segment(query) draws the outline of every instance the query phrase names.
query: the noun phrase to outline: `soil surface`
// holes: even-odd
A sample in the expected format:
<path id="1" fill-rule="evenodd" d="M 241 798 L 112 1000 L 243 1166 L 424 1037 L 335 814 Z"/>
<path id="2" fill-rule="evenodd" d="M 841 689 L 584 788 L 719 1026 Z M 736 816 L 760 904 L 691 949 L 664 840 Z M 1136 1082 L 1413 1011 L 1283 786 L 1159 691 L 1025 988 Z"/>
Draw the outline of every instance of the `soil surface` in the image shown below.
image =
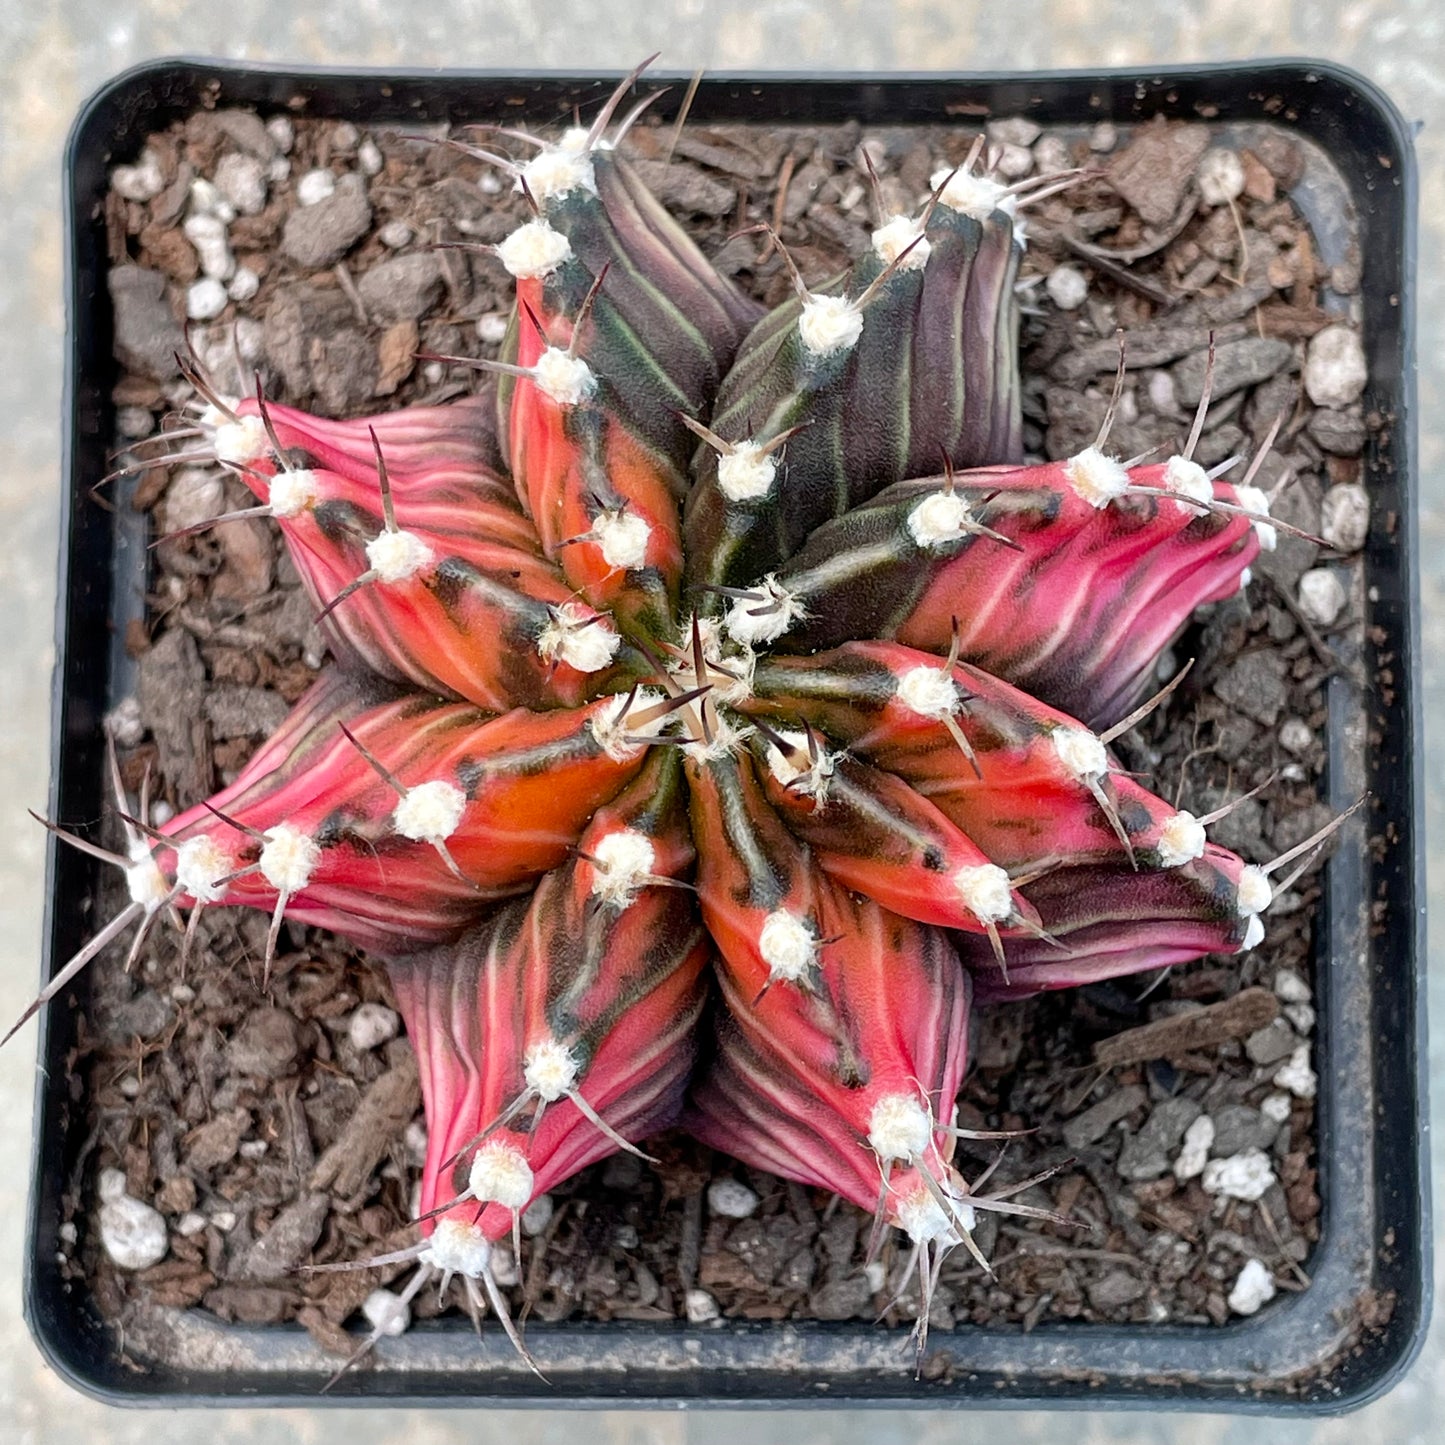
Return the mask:
<path id="1" fill-rule="evenodd" d="M 1130 366 L 1110 447 L 1125 457 L 1179 442 L 1198 399 L 1210 329 L 1219 342 L 1213 401 L 1197 455 L 1207 465 L 1256 449 L 1278 415 L 1284 426 L 1257 479 L 1283 519 L 1334 544 L 1332 551 L 1282 533 L 1239 598 L 1201 615 L 1168 661 L 1195 665 L 1170 702 L 1118 745 L 1149 787 L 1201 815 L 1240 799 L 1210 834 L 1253 861 L 1270 860 L 1322 826 L 1326 677 L 1358 669 L 1364 437 L 1349 334 L 1312 340 L 1347 313 L 1360 277 L 1353 257 L 1321 258 L 1289 197 L 1307 158 L 1284 133 L 1261 132 L 1246 145 L 1195 124 L 1055 134 L 1015 119 L 989 127 L 1005 175 L 1089 167 L 1074 188 L 1029 210 L 1023 348 L 1027 450 L 1061 458 L 1093 440 L 1107 403 L 1124 327 Z M 299 1265 L 364 1258 L 411 1241 L 410 1206 L 424 1145 L 416 1067 L 377 968 L 323 933 L 287 928 L 267 992 L 259 979 L 266 919 L 208 908 L 188 973 L 171 930 L 159 927 L 130 975 L 116 949 L 94 964 L 74 1072 L 90 1125 L 68 1196 L 69 1268 L 113 1319 L 133 1303 L 196 1306 L 248 1324 L 298 1319 L 327 1349 L 348 1354 L 362 1299 L 409 1267 L 317 1276 Z M 1320 1203 L 1315 1189 L 1311 969 L 1316 874 L 1309 871 L 1266 916 L 1266 941 L 1247 954 L 978 1013 L 961 1125 L 1033 1131 L 1008 1147 L 962 1141 L 963 1171 L 1009 1181 L 1075 1160 L 1023 1198 L 1075 1219 L 1072 1231 L 980 1215 L 977 1237 L 994 1277 L 956 1250 L 935 1293 L 932 1323 L 1033 1327 L 1043 1320 L 1223 1323 L 1269 1292 L 1305 1289 Z M 154 434 L 190 395 L 173 362 L 188 309 L 192 345 L 221 390 L 241 392 L 259 369 L 269 398 L 351 416 L 468 392 L 476 373 L 418 355 L 493 355 L 505 326 L 511 282 L 488 250 L 522 218 L 521 200 L 493 170 L 422 133 L 214 111 L 154 137 L 138 167 L 117 172 L 108 202 L 122 450 Z M 652 1141 L 656 1168 L 623 1154 L 585 1172 L 527 1213 L 522 1260 L 503 1259 L 514 1311 L 537 1319 L 912 1318 L 914 1294 L 892 1304 L 906 1251 L 897 1239 L 865 1270 L 866 1216 L 834 1198 L 746 1169 L 676 1134 Z M 127 635 L 136 688 L 110 718 L 130 788 L 147 773 L 160 809 L 184 808 L 229 780 L 324 664 L 324 645 L 272 523 L 251 518 L 154 547 L 147 618 Z M 639 125 L 627 144 L 645 178 L 727 274 L 769 303 L 791 289 L 781 258 L 749 225 L 772 222 L 810 283 L 835 275 L 868 241 L 875 201 L 857 158 L 866 146 L 888 208 L 911 210 L 938 166 L 963 161 L 978 128 L 653 128 Z M 177 463 L 146 468 L 111 492 L 116 505 L 150 514 L 155 536 L 253 502 L 243 486 L 213 468 Z M 139 1272 L 118 1269 L 100 1241 L 98 1194 L 123 1193 L 160 1213 L 166 1255 Z M 415 1311 L 441 1308 L 429 1289 Z"/>

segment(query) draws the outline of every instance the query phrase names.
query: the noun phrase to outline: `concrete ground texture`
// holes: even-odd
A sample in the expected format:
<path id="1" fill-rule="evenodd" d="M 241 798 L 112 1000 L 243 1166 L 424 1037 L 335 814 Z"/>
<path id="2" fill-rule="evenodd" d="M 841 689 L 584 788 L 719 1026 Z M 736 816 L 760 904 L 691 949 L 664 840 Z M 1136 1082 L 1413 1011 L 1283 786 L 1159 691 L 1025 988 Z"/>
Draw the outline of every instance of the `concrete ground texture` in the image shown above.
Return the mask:
<path id="1" fill-rule="evenodd" d="M 1123 66 L 1294 55 L 1321 56 L 1360 69 L 1424 126 L 1417 143 L 1421 178 L 1420 371 L 1421 539 L 1429 870 L 1434 1061 L 1445 1055 L 1445 983 L 1436 970 L 1445 932 L 1445 756 L 1438 727 L 1445 691 L 1445 272 L 1433 270 L 1445 248 L 1445 8 L 1436 0 L 900 0 L 723 0 L 431 0 L 422 6 L 384 0 L 299 5 L 273 0 L 0 1 L 0 407 L 7 454 L 0 472 L 0 612 L 6 631 L 0 670 L 0 1020 L 16 1016 L 35 990 L 42 904 L 43 833 L 23 813 L 45 808 L 59 471 L 62 311 L 61 151 L 69 123 L 86 96 L 115 73 L 148 58 L 174 53 L 306 63 L 624 70 L 658 48 L 668 69 L 964 70 Z M 723 1441 L 745 1430 L 754 1445 L 832 1441 L 927 1445 L 995 1427 L 1024 1442 L 1171 1442 L 1212 1445 L 1263 1438 L 1275 1443 L 1445 1440 L 1445 1321 L 1439 1319 L 1408 1378 L 1361 1414 L 1334 1420 L 1279 1422 L 1217 1416 L 1019 1413 L 984 1418 L 925 1412 L 597 1413 L 584 1422 L 559 1413 L 331 1410 L 122 1412 L 83 1399 L 45 1367 L 20 1318 L 21 1255 L 35 1044 L 29 1028 L 0 1055 L 0 1358 L 0 1439 L 32 1445 L 103 1439 L 114 1445 L 170 1445 L 210 1435 L 225 1442 L 413 1442 L 567 1441 L 579 1432 L 620 1445 Z M 1445 1068 L 1435 1067 L 1433 1113 L 1445 1118 Z M 1445 1154 L 1432 1140 L 1437 1182 Z"/>

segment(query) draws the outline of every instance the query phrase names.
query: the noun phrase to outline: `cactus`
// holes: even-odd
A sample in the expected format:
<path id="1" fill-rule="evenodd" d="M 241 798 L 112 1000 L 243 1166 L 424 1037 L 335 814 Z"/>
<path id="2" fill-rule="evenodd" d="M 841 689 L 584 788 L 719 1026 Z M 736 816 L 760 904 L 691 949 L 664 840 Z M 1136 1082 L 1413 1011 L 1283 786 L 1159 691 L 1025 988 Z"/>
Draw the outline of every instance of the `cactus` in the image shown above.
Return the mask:
<path id="1" fill-rule="evenodd" d="M 843 277 L 764 313 L 723 279 L 641 185 L 608 131 L 631 76 L 591 127 L 536 141 L 519 161 L 484 151 L 526 194 L 534 216 L 494 249 L 516 281 L 517 305 L 500 362 L 447 358 L 488 373 L 466 400 L 341 423 L 208 388 L 193 444 L 243 479 L 279 527 L 337 659 L 223 793 L 155 828 L 120 795 L 127 822 L 129 905 L 44 991 L 35 1008 L 130 924 L 204 906 L 247 905 L 269 914 L 268 968 L 284 918 L 323 927 L 371 951 L 386 967 L 420 1060 L 429 1132 L 417 1244 L 402 1254 L 503 1309 L 488 1261 L 530 1200 L 595 1160 L 677 1122 L 745 1162 L 842 1195 L 910 1237 L 923 1293 L 919 1331 L 942 1255 L 973 1242 L 976 1209 L 1042 1213 L 964 1177 L 952 1160 L 970 1006 L 1253 946 L 1272 893 L 1265 873 L 1206 840 L 1208 822 L 1172 808 L 1124 771 L 1108 745 L 1144 712 L 1156 663 L 1199 604 L 1232 595 L 1271 529 L 1260 493 L 1203 471 L 1188 445 L 1165 463 L 1115 460 L 1098 441 L 1066 462 L 1022 458 L 1014 285 L 1023 238 L 1019 215 L 1040 184 L 1007 189 L 969 163 L 937 178 L 915 217 L 881 217 L 870 248 Z"/>

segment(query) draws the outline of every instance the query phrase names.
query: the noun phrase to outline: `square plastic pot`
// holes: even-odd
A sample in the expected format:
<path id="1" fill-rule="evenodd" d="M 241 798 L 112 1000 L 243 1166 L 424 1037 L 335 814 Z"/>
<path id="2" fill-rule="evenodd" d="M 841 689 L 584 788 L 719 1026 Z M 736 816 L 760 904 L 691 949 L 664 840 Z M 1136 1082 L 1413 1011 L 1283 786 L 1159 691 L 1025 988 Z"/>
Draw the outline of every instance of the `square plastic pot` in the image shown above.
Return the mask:
<path id="1" fill-rule="evenodd" d="M 968 1328 L 933 1337 L 936 1367 L 916 1381 L 902 1333 L 866 1323 L 562 1324 L 528 1332 L 550 1383 L 540 1383 L 500 1334 L 451 1319 L 420 1324 L 323 1398 L 317 1394 L 333 1368 L 299 1327 L 229 1327 L 198 1311 L 175 1313 L 167 1338 L 138 1371 L 122 1360 L 122 1343 L 57 1265 L 61 1197 L 80 1166 L 87 1104 L 65 1064 L 76 1037 L 76 1013 L 58 1003 L 42 1016 L 25 1293 L 27 1321 L 50 1364 L 79 1389 L 114 1403 L 181 1405 L 242 1403 L 813 1405 L 1134 1407 L 1329 1413 L 1361 1404 L 1389 1387 L 1413 1359 L 1428 1320 L 1429 1260 L 1422 981 L 1423 923 L 1413 412 L 1414 174 L 1409 133 L 1389 101 L 1360 77 L 1323 63 L 1283 61 L 1143 72 L 838 77 L 714 76 L 700 84 L 690 115 L 700 122 L 927 124 L 1021 113 L 1048 125 L 1132 124 L 1159 115 L 1205 120 L 1237 138 L 1264 124 L 1288 130 L 1321 162 L 1294 193 L 1327 260 L 1342 248 L 1347 219 L 1359 229 L 1364 333 L 1371 378 L 1364 406 L 1381 417 L 1363 460 L 1374 520 L 1365 555 L 1368 694 L 1331 679 L 1328 801 L 1337 808 L 1370 790 L 1370 834 L 1387 842 L 1368 856 L 1341 849 L 1329 865 L 1316 963 L 1320 1242 L 1307 1263 L 1311 1286 L 1226 1327 L 1043 1325 L 1030 1332 Z M 68 356 L 50 816 L 92 817 L 101 789 L 103 714 L 130 686 L 123 631 L 138 608 L 146 546 L 139 519 L 99 507 L 90 495 L 113 439 L 111 316 L 106 287 L 105 199 L 110 165 L 135 158 L 147 134 L 201 107 L 233 106 L 374 124 L 490 119 L 545 126 L 602 97 L 615 81 L 581 76 L 306 71 L 179 60 L 146 65 L 111 82 L 77 118 L 66 157 Z M 51 847 L 43 967 L 46 978 L 88 935 L 96 866 L 78 852 Z M 657 109 L 666 116 L 685 88 L 678 83 Z"/>

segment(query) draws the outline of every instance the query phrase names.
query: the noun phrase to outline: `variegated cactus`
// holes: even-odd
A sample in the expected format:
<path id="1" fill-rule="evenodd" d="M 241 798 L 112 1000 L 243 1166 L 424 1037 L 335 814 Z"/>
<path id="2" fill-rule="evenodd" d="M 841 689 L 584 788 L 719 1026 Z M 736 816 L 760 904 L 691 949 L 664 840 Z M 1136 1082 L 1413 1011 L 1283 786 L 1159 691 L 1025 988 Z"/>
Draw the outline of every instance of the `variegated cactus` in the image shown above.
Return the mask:
<path id="1" fill-rule="evenodd" d="M 1269 529 L 1260 495 L 1178 456 L 1151 466 L 1113 460 L 1099 443 L 1058 464 L 1022 460 L 1014 285 L 1031 182 L 1010 191 L 969 165 L 938 177 L 915 217 L 885 217 L 851 272 L 766 314 L 721 277 L 639 182 L 607 134 L 623 88 L 593 126 L 504 159 L 535 215 L 495 249 L 518 287 L 505 358 L 468 400 L 346 423 L 212 395 L 200 423 L 217 460 L 244 478 L 283 534 L 337 659 L 228 789 L 155 831 L 131 826 L 126 921 L 238 903 L 293 919 L 352 939 L 384 963 L 419 1057 L 430 1134 L 415 1258 L 500 1302 L 488 1261 L 532 1198 L 600 1157 L 681 1120 L 702 1139 L 748 1163 L 843 1195 L 911 1239 L 926 1292 L 947 1249 L 968 1246 L 978 1207 L 1036 1215 L 1009 1190 L 980 1194 L 952 1164 L 970 1001 L 1012 998 L 1254 945 L 1272 892 L 1265 870 L 1207 842 L 1204 819 L 1174 809 L 1121 769 L 1108 744 L 1137 717 L 1160 657 L 1200 604 L 1234 594 Z"/>

